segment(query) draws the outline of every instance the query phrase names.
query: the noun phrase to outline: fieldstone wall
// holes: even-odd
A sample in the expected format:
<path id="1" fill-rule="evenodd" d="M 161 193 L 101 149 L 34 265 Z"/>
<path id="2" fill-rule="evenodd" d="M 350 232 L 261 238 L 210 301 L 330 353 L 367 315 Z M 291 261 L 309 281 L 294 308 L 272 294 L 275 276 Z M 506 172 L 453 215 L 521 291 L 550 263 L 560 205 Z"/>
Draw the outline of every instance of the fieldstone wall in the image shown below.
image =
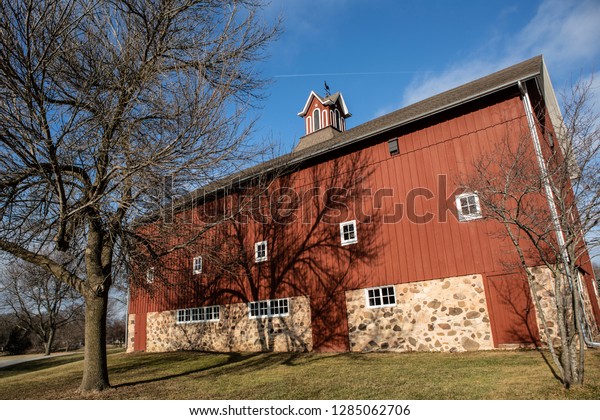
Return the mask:
<path id="1" fill-rule="evenodd" d="M 557 316 L 554 287 L 551 271 L 546 267 L 535 267 L 531 269 L 535 277 L 535 292 L 531 290 L 532 296 L 537 295 L 540 303 L 548 331 L 552 341 L 556 345 L 560 345 L 560 341 L 558 334 L 556 322 Z M 547 339 L 544 330 L 544 325 L 539 312 L 536 306 L 536 319 L 541 341 L 546 343 Z"/>
<path id="2" fill-rule="evenodd" d="M 493 348 L 493 343 L 482 276 L 478 274 L 474 275 L 395 285 L 397 306 L 380 308 L 368 308 L 364 289 L 346 291 L 350 345 L 350 351 L 366 352 L 373 351 L 473 351 Z"/>
<path id="3" fill-rule="evenodd" d="M 552 276 L 552 272 L 546 267 L 533 267 L 532 271 L 535 277 L 536 281 L 535 287 L 546 323 L 547 328 L 552 341 L 555 345 L 560 345 L 560 341 L 556 324 L 557 320 L 557 310 L 555 301 L 554 280 Z M 591 334 L 597 338 L 599 332 L 595 320 L 593 313 L 589 294 L 586 287 L 582 284 L 585 315 L 590 322 L 593 328 Z M 544 326 L 539 313 L 536 307 L 536 318 L 541 340 L 545 343 L 547 340 L 544 331 Z"/>
<path id="4" fill-rule="evenodd" d="M 127 337 L 126 352 L 130 352 L 134 351 L 134 345 L 135 323 L 135 314 L 129 314 L 128 317 L 127 333 Z"/>
<path id="5" fill-rule="evenodd" d="M 176 319 L 177 311 L 171 311 L 148 313 L 147 318 L 147 341 L 146 352 L 160 352 L 180 350 L 196 350 L 221 352 L 244 351 L 265 351 L 300 352 L 312 350 L 312 339 L 310 305 L 307 297 L 295 297 L 290 299 L 290 312 L 288 316 L 267 318 L 249 319 L 247 304 L 220 305 L 220 321 L 215 321 L 177 324 Z"/>

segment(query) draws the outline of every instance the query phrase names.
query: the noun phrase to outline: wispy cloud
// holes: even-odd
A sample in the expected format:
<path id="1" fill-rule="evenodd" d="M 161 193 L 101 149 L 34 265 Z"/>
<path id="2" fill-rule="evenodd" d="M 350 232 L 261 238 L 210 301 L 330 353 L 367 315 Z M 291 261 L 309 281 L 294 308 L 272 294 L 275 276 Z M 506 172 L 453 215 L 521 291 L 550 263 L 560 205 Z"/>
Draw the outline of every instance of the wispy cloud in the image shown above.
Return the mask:
<path id="1" fill-rule="evenodd" d="M 500 48 L 482 48 L 470 58 L 449 65 L 443 73 L 427 73 L 414 78 L 405 90 L 400 104 L 404 106 L 462 84 L 533 56 L 543 54 L 553 74 L 563 77 L 579 73 L 582 61 L 598 60 L 600 55 L 600 2 L 593 0 L 576 1 L 572 0 L 544 0 L 539 6 L 535 15 L 524 27 L 515 33 L 509 34 L 494 42 L 500 42 Z M 376 114 L 381 115 L 390 106 L 379 110 Z"/>

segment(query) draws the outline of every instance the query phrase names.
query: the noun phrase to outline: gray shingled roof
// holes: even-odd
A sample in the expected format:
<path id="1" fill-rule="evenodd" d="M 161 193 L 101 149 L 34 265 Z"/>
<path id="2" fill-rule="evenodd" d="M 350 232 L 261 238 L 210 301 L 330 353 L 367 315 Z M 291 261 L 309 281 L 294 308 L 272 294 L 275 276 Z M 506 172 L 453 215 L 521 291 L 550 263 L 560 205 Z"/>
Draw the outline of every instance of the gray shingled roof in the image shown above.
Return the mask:
<path id="1" fill-rule="evenodd" d="M 298 160 L 345 146 L 383 132 L 427 117 L 513 85 L 520 81 L 534 77 L 541 74 L 543 59 L 540 55 L 492 74 L 431 97 L 372 120 L 341 133 L 332 139 L 297 152 L 293 160 Z"/>
<path id="2" fill-rule="evenodd" d="M 381 133 L 436 114 L 514 85 L 518 82 L 533 78 L 541 74 L 543 67 L 543 57 L 540 55 L 476 80 L 439 94 L 367 122 L 356 127 L 340 133 L 331 139 L 268 161 L 242 171 L 224 179 L 215 182 L 191 194 L 192 197 L 200 197 L 205 194 L 209 194 L 230 185 L 234 181 L 244 181 L 287 165 L 296 165 L 313 158 L 348 146 L 364 140 Z"/>

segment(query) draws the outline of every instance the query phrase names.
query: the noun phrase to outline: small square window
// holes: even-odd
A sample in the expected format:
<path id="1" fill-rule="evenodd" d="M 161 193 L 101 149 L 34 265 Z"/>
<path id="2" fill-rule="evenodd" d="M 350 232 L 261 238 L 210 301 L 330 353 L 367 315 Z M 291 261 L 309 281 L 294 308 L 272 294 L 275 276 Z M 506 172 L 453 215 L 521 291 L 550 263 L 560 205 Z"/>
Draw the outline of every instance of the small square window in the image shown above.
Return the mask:
<path id="1" fill-rule="evenodd" d="M 201 308 L 192 308 L 191 311 L 191 321 L 194 322 L 200 321 L 202 319 L 201 316 L 202 312 Z"/>
<path id="2" fill-rule="evenodd" d="M 213 306 L 211 307 L 207 307 L 206 310 L 206 320 L 218 320 L 219 318 L 219 306 Z"/>
<path id="3" fill-rule="evenodd" d="M 288 299 L 277 299 L 279 300 L 274 300 L 270 301 L 270 315 L 274 316 L 275 315 L 283 315 L 288 314 L 289 310 L 288 305 Z"/>
<path id="4" fill-rule="evenodd" d="M 268 257 L 267 252 L 267 241 L 263 241 L 255 243 L 255 262 L 260 262 L 267 261 Z"/>
<path id="5" fill-rule="evenodd" d="M 356 243 L 358 242 L 356 228 L 356 221 L 345 222 L 340 224 L 340 229 L 341 243 L 343 246 Z"/>
<path id="6" fill-rule="evenodd" d="M 152 284 L 154 282 L 155 276 L 155 269 L 156 268 L 152 267 L 148 269 L 146 273 L 146 281 L 148 284 Z"/>
<path id="7" fill-rule="evenodd" d="M 198 256 L 193 258 L 193 274 L 201 274 L 202 272 L 202 265 L 203 261 L 201 256 Z"/>
<path id="8" fill-rule="evenodd" d="M 257 317 L 259 316 L 258 311 L 258 302 L 250 302 L 249 305 L 250 317 L 253 318 Z"/>
<path id="9" fill-rule="evenodd" d="M 372 288 L 366 290 L 367 294 L 367 299 L 368 307 L 383 307 L 394 306 L 396 305 L 395 290 L 394 286 L 385 286 L 383 287 Z"/>
<path id="10" fill-rule="evenodd" d="M 398 138 L 395 138 L 388 140 L 388 147 L 390 155 L 394 156 L 395 155 L 399 154 Z"/>
<path id="11" fill-rule="evenodd" d="M 464 193 L 466 194 L 461 194 L 456 197 L 456 204 L 458 215 L 460 221 L 467 221 L 482 218 L 478 195 L 475 193 Z"/>

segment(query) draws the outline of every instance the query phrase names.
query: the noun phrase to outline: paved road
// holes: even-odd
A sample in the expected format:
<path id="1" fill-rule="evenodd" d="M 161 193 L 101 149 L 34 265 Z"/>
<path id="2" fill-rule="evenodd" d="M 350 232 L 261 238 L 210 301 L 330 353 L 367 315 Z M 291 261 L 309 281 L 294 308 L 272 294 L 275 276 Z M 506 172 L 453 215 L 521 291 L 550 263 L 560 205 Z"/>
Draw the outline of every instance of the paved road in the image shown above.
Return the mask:
<path id="1" fill-rule="evenodd" d="M 48 356 L 41 354 L 18 355 L 16 356 L 4 356 L 0 357 L 0 369 L 9 366 L 29 361 L 37 360 L 47 358 L 49 358 L 66 355 L 77 353 L 78 352 L 62 352 L 60 353 L 54 353 Z"/>

